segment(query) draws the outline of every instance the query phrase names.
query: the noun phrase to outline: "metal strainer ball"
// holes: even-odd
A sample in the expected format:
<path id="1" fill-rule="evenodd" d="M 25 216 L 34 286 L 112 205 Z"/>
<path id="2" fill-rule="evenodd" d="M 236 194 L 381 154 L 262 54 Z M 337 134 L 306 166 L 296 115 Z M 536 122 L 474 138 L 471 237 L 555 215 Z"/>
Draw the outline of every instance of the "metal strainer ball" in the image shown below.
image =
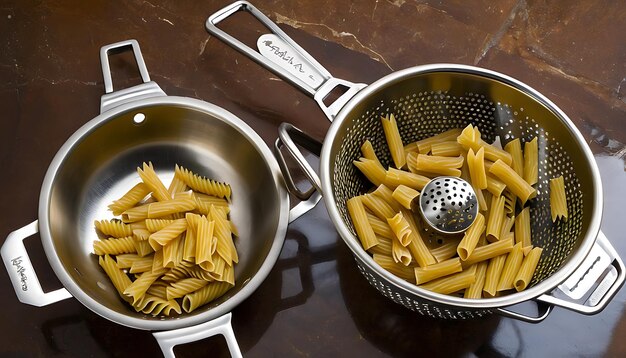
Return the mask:
<path id="1" fill-rule="evenodd" d="M 445 234 L 457 234 L 463 232 L 469 228 L 474 221 L 478 212 L 478 208 L 477 199 L 474 190 L 468 182 L 460 178 L 448 176 L 442 176 L 433 179 L 424 187 L 419 198 L 419 210 L 424 220 L 431 228 L 440 233 Z"/>

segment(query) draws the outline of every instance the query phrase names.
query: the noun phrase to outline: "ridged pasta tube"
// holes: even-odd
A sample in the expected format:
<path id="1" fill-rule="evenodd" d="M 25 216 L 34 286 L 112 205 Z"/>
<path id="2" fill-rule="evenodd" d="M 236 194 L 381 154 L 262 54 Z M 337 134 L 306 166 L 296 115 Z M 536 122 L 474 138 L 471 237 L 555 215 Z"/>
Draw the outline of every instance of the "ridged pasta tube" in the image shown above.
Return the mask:
<path id="1" fill-rule="evenodd" d="M 118 238 L 132 236 L 132 230 L 130 226 L 125 224 L 121 221 L 103 220 L 95 220 L 94 225 L 97 230 L 108 236 Z"/>
<path id="2" fill-rule="evenodd" d="M 134 238 L 130 236 L 129 237 L 119 238 L 111 238 L 103 240 L 96 240 L 93 245 L 94 249 L 94 253 L 97 255 L 115 255 L 127 253 L 135 253 L 136 249 L 134 243 Z"/>
<path id="3" fill-rule="evenodd" d="M 230 185 L 200 176 L 181 166 L 176 165 L 175 170 L 175 175 L 179 177 L 184 183 L 195 191 L 198 191 L 208 195 L 211 195 L 223 198 L 230 199 L 231 193 L 231 189 Z"/>

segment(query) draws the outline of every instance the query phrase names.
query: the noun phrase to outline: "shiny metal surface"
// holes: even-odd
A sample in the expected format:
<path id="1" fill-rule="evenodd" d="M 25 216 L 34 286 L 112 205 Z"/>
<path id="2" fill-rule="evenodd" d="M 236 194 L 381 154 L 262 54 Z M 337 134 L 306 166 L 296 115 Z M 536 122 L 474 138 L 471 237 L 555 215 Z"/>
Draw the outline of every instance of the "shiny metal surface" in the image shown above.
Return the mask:
<path id="1" fill-rule="evenodd" d="M 423 189 L 419 198 L 419 212 L 424 220 L 429 227 L 438 232 L 444 234 L 457 234 L 463 232 L 468 229 L 475 220 L 478 212 L 478 204 L 475 192 L 469 183 L 462 179 L 455 177 L 438 177 L 431 180 Z"/>
<path id="2" fill-rule="evenodd" d="M 447 318 L 470 318 L 483 316 L 492 310 L 526 301 L 547 294 L 564 281 L 579 267 L 594 245 L 598 236 L 602 214 L 602 187 L 598 170 L 590 150 L 582 135 L 565 113 L 539 92 L 518 80 L 500 73 L 473 66 L 449 64 L 434 64 L 413 67 L 391 73 L 356 93 L 335 116 L 328 115 L 324 105 L 319 105 L 333 122 L 326 136 L 321 156 L 320 169 L 321 186 L 330 217 L 343 239 L 356 257 L 359 269 L 372 285 L 384 295 L 412 310 L 434 317 Z M 384 167 L 391 163 L 379 117 L 395 114 L 403 143 L 410 143 L 453 128 L 465 128 L 469 123 L 480 129 L 483 140 L 492 143 L 498 138 L 503 145 L 518 137 L 523 143 L 538 137 L 539 155 L 539 181 L 536 186 L 537 196 L 531 205 L 531 227 L 533 243 L 544 250 L 533 279 L 525 291 L 488 299 L 467 299 L 430 292 L 407 282 L 382 269 L 361 246 L 346 209 L 346 200 L 367 191 L 370 184 L 351 163 L 360 156 L 360 147 L 365 140 L 370 140 Z M 239 10 L 247 10 L 267 26 L 270 21 L 249 3 L 240 1 L 219 10 L 207 20 L 207 30 L 225 42 L 289 81 L 292 76 L 281 67 L 260 59 L 260 55 L 247 48 L 242 48 L 238 42 L 212 24 L 212 17 L 223 19 Z M 561 175 L 565 176 L 569 218 L 566 222 L 552 223 L 549 213 L 548 180 Z M 622 273 L 610 284 L 609 299 L 623 285 L 625 277 Z M 603 294 L 602 304 L 588 304 L 593 312 L 600 312 L 608 301 Z M 611 263 L 617 270 L 624 272 L 624 263 L 618 257 Z M 312 169 L 302 166 L 313 183 L 318 180 Z M 294 42 L 284 34 L 280 37 L 286 42 Z M 528 317 L 528 322 L 537 322 L 537 317 Z M 296 44 L 299 53 L 306 52 Z M 430 247 L 436 247 L 436 242 L 429 242 Z M 565 307 L 575 309 L 573 304 Z"/>
<path id="3" fill-rule="evenodd" d="M 173 329 L 200 323 L 227 313 L 252 293 L 268 273 L 279 254 L 284 238 L 288 216 L 288 201 L 279 170 L 269 150 L 249 127 L 227 111 L 204 102 L 187 98 L 162 97 L 143 100 L 117 107 L 93 119 L 75 133 L 58 152 L 48 170 L 41 190 L 39 216 L 43 247 L 54 271 L 68 291 L 86 306 L 102 316 L 130 327 L 153 330 Z M 97 237 L 93 227 L 93 220 L 112 217 L 106 206 L 139 181 L 135 168 L 144 161 L 152 161 L 159 176 L 171 180 L 175 163 L 187 166 L 192 170 L 217 180 L 230 183 L 233 191 L 231 218 L 240 231 L 236 246 L 240 255 L 240 263 L 235 267 L 236 286 L 215 302 L 192 313 L 170 318 L 154 317 L 136 312 L 122 301 L 92 254 L 92 243 Z M 138 125 L 132 120 L 137 113 L 145 114 L 145 120 Z"/>

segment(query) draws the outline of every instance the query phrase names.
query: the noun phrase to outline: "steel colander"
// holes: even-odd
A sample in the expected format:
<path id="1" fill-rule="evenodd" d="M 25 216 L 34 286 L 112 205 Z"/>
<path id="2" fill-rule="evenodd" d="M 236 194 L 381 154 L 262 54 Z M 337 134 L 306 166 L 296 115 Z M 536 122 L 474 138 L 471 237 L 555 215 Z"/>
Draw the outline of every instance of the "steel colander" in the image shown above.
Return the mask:
<path id="1" fill-rule="evenodd" d="M 247 1 L 238 1 L 211 15 L 206 22 L 207 30 L 221 40 L 277 74 L 315 99 L 332 123 L 321 150 L 319 177 L 302 156 L 295 142 L 309 148 L 315 148 L 310 137 L 288 123 L 281 126 L 275 152 L 283 163 L 281 148 L 285 147 L 300 165 L 315 188 L 322 192 L 330 217 L 341 236 L 354 255 L 359 269 L 366 279 L 384 295 L 396 302 L 422 314 L 442 318 L 468 318 L 477 317 L 496 311 L 505 315 L 532 322 L 538 322 L 545 318 L 554 304 L 587 314 L 596 313 L 603 309 L 624 282 L 624 265 L 606 238 L 599 230 L 602 212 L 602 191 L 599 173 L 591 152 L 580 133 L 563 112 L 545 97 L 527 85 L 503 74 L 471 66 L 444 64 L 417 66 L 392 73 L 367 86 L 335 78 L 269 19 Z M 433 293 L 402 280 L 381 268 L 362 248 L 348 214 L 346 206 L 347 199 L 368 191 L 372 186 L 351 162 L 361 157 L 360 146 L 368 139 L 383 165 L 388 167 L 392 163 L 380 121 L 381 116 L 392 115 L 396 118 L 403 143 L 407 144 L 455 128 L 463 128 L 469 124 L 479 127 L 483 140 L 489 143 L 499 140 L 502 145 L 519 137 L 523 143 L 538 138 L 539 180 L 536 185 L 537 195 L 530 203 L 532 239 L 534 245 L 543 247 L 543 253 L 530 286 L 524 291 L 505 296 L 486 299 L 470 299 Z M 258 19 L 272 33 L 263 35 L 257 41 L 258 50 L 254 50 L 217 27 L 218 23 L 239 11 L 245 11 Z M 569 219 L 552 223 L 549 205 L 549 179 L 564 176 Z M 545 308 L 536 316 L 517 313 L 503 308 L 532 299 Z M 328 106 L 323 101 L 336 87 L 344 87 L 345 93 Z M 435 234 L 427 236 L 429 247 L 440 245 L 441 237 Z M 290 189 L 300 197 L 307 196 L 292 185 Z M 287 172 L 288 185 L 291 179 Z"/>

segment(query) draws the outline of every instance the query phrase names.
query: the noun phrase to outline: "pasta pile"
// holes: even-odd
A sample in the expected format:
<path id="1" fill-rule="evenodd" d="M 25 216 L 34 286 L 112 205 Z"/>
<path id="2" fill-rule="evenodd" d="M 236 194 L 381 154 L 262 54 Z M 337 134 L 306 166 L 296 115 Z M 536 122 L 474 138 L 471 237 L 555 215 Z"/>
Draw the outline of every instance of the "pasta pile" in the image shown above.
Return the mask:
<path id="1" fill-rule="evenodd" d="M 176 164 L 174 178 L 167 189 L 158 177 L 151 163 L 144 163 L 137 171 L 142 181 L 109 206 L 114 215 L 121 215 L 121 219 L 97 220 L 93 223 L 98 233 L 109 238 L 95 241 L 93 245 L 94 253 L 99 256 L 99 263 L 109 277 L 121 297 L 132 305 L 136 311 L 155 316 L 162 315 L 169 316 L 174 313 L 189 312 L 221 296 L 234 286 L 234 264 L 238 262 L 238 255 L 233 240 L 233 235 L 237 236 L 236 228 L 228 218 L 231 190 L 230 185 L 202 177 Z"/>
<path id="2" fill-rule="evenodd" d="M 467 298 L 488 298 L 525 289 L 530 283 L 542 252 L 542 248 L 532 246 L 529 201 L 536 196 L 536 189 L 532 186 L 538 182 L 538 155 L 537 138 L 522 144 L 518 138 L 508 143 L 503 148 L 484 142 L 478 128 L 470 125 L 463 129 L 452 129 L 431 137 L 406 145 L 402 143 L 394 115 L 382 117 L 382 126 L 394 167 L 384 168 L 378 159 L 370 142 L 366 141 L 361 147 L 362 157 L 353 163 L 375 187 L 373 191 L 347 200 L 347 208 L 361 244 L 381 267 L 401 278 L 434 292 L 457 295 Z M 419 191 L 434 177 L 453 176 L 465 179 L 472 185 L 477 197 L 479 212 L 471 226 L 463 234 L 440 236 L 438 245 L 424 239 L 422 223 L 411 210 L 411 202 L 420 195 Z M 560 217 L 567 220 L 567 208 L 563 180 L 550 181 L 552 218 L 554 222 Z"/>

